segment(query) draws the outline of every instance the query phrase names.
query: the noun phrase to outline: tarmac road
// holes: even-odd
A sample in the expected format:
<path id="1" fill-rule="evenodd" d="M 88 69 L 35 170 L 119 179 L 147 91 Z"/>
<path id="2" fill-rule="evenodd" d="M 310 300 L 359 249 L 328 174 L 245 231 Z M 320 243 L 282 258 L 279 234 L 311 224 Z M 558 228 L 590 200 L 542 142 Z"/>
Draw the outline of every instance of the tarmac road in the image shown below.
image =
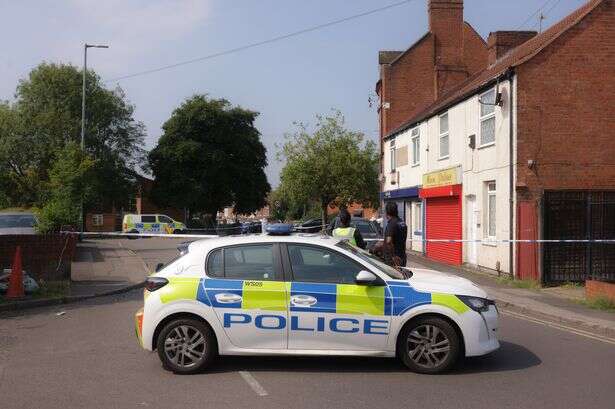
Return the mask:
<path id="1" fill-rule="evenodd" d="M 546 408 L 615 409 L 615 345 L 506 315 L 501 316 L 501 349 L 486 357 L 469 359 L 450 374 L 434 376 L 419 375 L 406 371 L 395 359 L 335 358 L 285 358 L 237 357 L 220 359 L 208 373 L 190 376 L 178 376 L 163 370 L 156 355 L 140 349 L 133 330 L 133 314 L 141 305 L 141 291 L 135 291 L 124 295 L 102 298 L 68 306 L 38 309 L 9 317 L 0 317 L 0 405 L 3 409 L 24 408 L 344 408 Z"/>

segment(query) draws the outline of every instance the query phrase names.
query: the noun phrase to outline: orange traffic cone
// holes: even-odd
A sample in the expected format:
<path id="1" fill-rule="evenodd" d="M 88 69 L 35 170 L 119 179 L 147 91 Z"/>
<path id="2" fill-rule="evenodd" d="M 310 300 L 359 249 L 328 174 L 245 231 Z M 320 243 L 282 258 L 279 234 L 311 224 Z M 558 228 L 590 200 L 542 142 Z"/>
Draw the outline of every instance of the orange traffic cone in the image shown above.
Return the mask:
<path id="1" fill-rule="evenodd" d="M 20 246 L 17 246 L 12 268 L 11 274 L 9 278 L 9 284 L 6 296 L 7 299 L 14 299 L 23 298 L 25 295 L 23 283 L 23 276 L 21 255 L 21 251 Z"/>

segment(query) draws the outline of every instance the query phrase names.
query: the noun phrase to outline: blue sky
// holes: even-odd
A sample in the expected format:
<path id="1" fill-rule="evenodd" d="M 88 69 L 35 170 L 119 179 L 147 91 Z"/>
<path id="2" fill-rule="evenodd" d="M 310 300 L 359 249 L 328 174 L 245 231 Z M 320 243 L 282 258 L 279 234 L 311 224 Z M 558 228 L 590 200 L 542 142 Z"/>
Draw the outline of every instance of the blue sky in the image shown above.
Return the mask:
<path id="1" fill-rule="evenodd" d="M 196 93 L 207 93 L 261 113 L 257 123 L 269 156 L 268 178 L 273 186 L 277 185 L 282 165 L 275 160 L 276 145 L 292 127 L 292 121 L 313 122 L 314 115 L 336 108 L 344 112 L 349 127 L 362 131 L 370 138 L 377 140 L 378 123 L 375 109 L 368 106 L 368 97 L 373 93 L 378 74 L 377 54 L 380 49 L 405 49 L 427 31 L 427 0 L 415 0 L 406 4 L 361 18 L 278 42 L 209 60 L 118 82 L 136 108 L 136 118 L 147 125 L 146 147 L 151 150 L 161 133 L 160 126 L 184 99 Z M 125 0 L 23 0 L 18 2 L 3 1 L 0 5 L 0 33 L 3 54 L 0 60 L 0 99 L 12 100 L 17 82 L 41 61 L 82 64 L 82 46 L 84 42 L 109 44 L 110 50 L 90 50 L 88 65 L 105 80 L 238 47 L 395 3 L 395 0 Z M 546 1 L 544 27 L 548 27 L 581 5 L 586 0 L 465 0 L 464 17 L 485 39 L 490 31 L 509 29 L 532 29 L 538 18 L 518 27 Z"/>

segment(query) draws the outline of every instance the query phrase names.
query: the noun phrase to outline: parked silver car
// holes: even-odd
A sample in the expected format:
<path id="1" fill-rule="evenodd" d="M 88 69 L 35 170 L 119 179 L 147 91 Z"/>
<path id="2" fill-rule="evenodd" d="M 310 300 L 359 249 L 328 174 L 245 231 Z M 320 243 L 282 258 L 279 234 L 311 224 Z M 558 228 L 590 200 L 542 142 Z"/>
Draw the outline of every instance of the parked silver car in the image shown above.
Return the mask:
<path id="1" fill-rule="evenodd" d="M 37 219 L 33 213 L 25 212 L 6 212 L 4 213 L 0 212 L 0 235 L 17 234 L 36 234 L 35 227 L 37 223 Z"/>

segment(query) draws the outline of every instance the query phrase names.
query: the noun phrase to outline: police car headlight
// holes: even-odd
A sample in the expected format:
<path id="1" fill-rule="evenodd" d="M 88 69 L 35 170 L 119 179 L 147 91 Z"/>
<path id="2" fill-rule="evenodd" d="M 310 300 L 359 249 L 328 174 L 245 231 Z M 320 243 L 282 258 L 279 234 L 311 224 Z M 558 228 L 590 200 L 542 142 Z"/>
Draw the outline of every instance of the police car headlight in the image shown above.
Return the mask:
<path id="1" fill-rule="evenodd" d="M 480 298 L 481 297 L 464 296 L 458 295 L 457 297 L 465 304 L 474 311 L 479 312 L 485 312 L 489 310 L 489 305 L 494 305 L 494 301 L 488 299 Z"/>

